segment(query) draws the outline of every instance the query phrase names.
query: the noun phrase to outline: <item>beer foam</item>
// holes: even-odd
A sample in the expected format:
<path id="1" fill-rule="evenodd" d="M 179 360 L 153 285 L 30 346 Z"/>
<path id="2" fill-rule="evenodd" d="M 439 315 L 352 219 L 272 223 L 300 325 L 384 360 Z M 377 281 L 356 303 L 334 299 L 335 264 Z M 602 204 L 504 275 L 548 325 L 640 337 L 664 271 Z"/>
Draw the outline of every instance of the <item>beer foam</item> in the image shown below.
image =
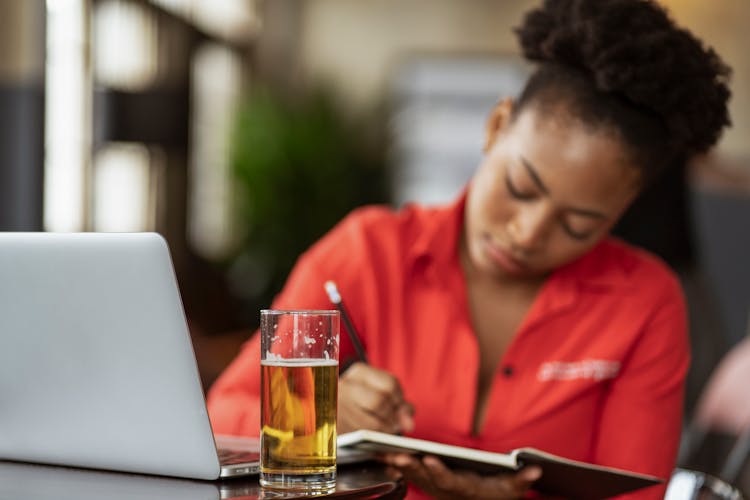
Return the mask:
<path id="1" fill-rule="evenodd" d="M 266 366 L 300 367 L 332 366 L 338 366 L 338 361 L 334 359 L 305 358 L 293 359 L 280 359 L 276 356 L 275 359 L 271 359 L 261 360 L 261 365 Z"/>
<path id="2" fill-rule="evenodd" d="M 267 360 L 271 361 L 272 360 L 282 360 L 283 358 L 278 354 L 276 354 L 270 351 L 267 351 L 266 354 Z"/>

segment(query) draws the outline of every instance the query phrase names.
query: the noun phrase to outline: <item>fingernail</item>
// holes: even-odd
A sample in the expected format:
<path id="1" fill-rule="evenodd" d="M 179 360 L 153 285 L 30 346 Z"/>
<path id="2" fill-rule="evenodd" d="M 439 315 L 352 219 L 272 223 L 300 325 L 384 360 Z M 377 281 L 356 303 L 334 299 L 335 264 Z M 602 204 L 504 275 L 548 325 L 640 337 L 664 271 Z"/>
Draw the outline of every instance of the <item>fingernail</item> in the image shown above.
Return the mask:
<path id="1" fill-rule="evenodd" d="M 528 480 L 532 481 L 536 480 L 540 478 L 542 474 L 542 470 L 538 467 L 532 467 L 530 468 L 525 470 L 525 472 L 524 477 Z"/>
<path id="2" fill-rule="evenodd" d="M 399 420 L 398 424 L 401 431 L 409 432 L 413 431 L 414 427 L 414 419 L 410 416 L 402 412 L 399 416 Z"/>

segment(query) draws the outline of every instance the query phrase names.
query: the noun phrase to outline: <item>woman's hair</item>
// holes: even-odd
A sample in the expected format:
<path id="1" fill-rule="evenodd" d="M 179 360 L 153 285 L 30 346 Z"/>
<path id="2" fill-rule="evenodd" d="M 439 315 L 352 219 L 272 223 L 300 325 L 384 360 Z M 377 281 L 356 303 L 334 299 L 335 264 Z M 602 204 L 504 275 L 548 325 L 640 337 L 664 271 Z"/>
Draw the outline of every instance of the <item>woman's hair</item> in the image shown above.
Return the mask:
<path id="1" fill-rule="evenodd" d="M 518 100 L 517 111 L 531 104 L 550 110 L 562 104 L 586 125 L 612 127 L 628 145 L 632 158 L 641 169 L 644 183 L 650 182 L 666 167 L 708 150 L 718 139 L 724 126 L 730 123 L 727 106 L 730 93 L 727 83 L 731 70 L 711 48 L 705 46 L 687 30 L 677 27 L 662 7 L 650 0 L 545 0 L 542 6 L 527 13 L 522 24 L 516 31 L 524 56 L 538 65 Z"/>

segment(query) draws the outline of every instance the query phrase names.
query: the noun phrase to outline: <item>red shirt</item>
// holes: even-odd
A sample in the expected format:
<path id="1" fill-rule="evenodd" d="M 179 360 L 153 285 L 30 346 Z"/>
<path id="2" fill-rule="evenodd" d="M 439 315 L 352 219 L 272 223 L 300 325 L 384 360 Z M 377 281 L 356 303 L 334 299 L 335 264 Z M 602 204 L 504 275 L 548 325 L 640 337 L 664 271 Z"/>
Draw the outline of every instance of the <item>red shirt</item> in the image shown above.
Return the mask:
<path id="1" fill-rule="evenodd" d="M 380 207 L 362 208 L 349 216 L 300 258 L 273 307 L 281 309 L 331 309 L 322 283 L 334 279 L 361 336 L 372 365 L 397 375 L 407 400 L 415 405 L 415 437 L 499 452 L 529 446 L 574 459 L 613 466 L 668 478 L 673 468 L 681 427 L 683 384 L 689 362 L 685 307 L 678 280 L 658 259 L 616 240 L 604 240 L 582 257 L 550 274 L 498 365 L 489 398 L 485 420 L 479 435 L 472 435 L 479 362 L 478 343 L 470 322 L 466 287 L 458 256 L 464 199 L 450 206 L 435 208 L 409 206 L 396 213 Z M 209 412 L 216 433 L 257 435 L 259 431 L 259 336 L 255 335 L 213 386 L 208 397 Z M 627 498 L 663 498 L 664 488 L 651 488 Z M 352 346 L 342 331 L 341 361 L 353 356 Z"/>

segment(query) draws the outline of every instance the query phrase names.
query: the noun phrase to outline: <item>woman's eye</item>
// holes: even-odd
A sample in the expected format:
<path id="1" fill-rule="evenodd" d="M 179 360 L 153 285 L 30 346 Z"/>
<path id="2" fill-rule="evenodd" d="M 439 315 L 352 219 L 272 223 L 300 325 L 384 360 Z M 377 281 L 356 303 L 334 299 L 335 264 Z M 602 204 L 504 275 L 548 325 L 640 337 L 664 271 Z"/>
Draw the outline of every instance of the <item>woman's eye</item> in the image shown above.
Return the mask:
<path id="1" fill-rule="evenodd" d="M 573 229 L 570 225 L 563 221 L 561 221 L 561 225 L 565 233 L 572 238 L 578 240 L 582 240 L 580 241 L 586 240 L 592 236 L 593 232 L 591 231 L 577 231 Z"/>
<path id="2" fill-rule="evenodd" d="M 519 200 L 530 200 L 535 197 L 534 193 L 528 193 L 520 191 L 515 187 L 511 181 L 509 176 L 506 173 L 505 180 L 506 188 L 512 197 Z"/>

